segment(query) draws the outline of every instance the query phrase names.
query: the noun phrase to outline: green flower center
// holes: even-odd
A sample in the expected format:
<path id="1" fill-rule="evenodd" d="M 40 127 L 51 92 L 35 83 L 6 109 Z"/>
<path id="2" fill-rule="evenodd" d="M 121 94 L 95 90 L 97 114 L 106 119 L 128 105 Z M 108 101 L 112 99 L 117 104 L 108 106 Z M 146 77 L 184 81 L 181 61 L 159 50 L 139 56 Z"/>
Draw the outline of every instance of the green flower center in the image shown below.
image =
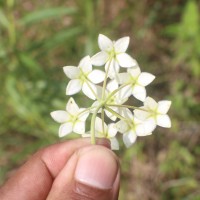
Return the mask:
<path id="1" fill-rule="evenodd" d="M 116 56 L 117 54 L 114 48 L 111 49 L 111 50 L 107 52 L 109 55 L 109 60 L 113 58 L 116 59 Z"/>
<path id="2" fill-rule="evenodd" d="M 87 81 L 88 81 L 87 75 L 88 77 L 89 71 L 88 73 L 84 73 L 81 69 L 81 72 L 79 76 L 79 78 L 81 81 L 83 83 Z"/>

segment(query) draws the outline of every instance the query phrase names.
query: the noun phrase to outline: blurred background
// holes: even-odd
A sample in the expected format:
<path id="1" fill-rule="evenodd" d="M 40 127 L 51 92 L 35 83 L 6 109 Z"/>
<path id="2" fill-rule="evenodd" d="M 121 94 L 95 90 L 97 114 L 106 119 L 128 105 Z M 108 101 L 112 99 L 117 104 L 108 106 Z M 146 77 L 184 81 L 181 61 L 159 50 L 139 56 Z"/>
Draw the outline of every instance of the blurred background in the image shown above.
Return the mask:
<path id="1" fill-rule="evenodd" d="M 121 143 L 121 150 L 117 153 L 121 160 L 122 174 L 120 200 L 156 200 L 163 199 L 200 200 L 200 127 L 199 123 L 200 115 L 200 2 L 193 0 L 164 0 L 160 1 L 150 0 L 109 0 L 56 0 L 52 1 L 38 0 L 0 0 L 0 7 L 0 185 L 35 151 L 44 146 L 60 141 L 57 135 L 59 125 L 52 120 L 49 114 L 53 110 L 64 109 L 68 98 L 65 94 L 65 89 L 68 81 L 61 68 L 66 65 L 77 65 L 80 59 L 87 54 L 92 55 L 99 51 L 97 42 L 98 34 L 103 33 L 114 40 L 124 36 L 130 36 L 131 40 L 128 51 L 138 62 L 142 70 L 156 75 L 155 81 L 147 87 L 148 94 L 157 100 L 168 99 L 173 101 L 169 114 L 172 119 L 172 129 L 157 128 L 152 136 L 139 138 L 134 146 L 127 150 Z M 81 103 L 85 97 L 76 95 L 76 100 Z"/>

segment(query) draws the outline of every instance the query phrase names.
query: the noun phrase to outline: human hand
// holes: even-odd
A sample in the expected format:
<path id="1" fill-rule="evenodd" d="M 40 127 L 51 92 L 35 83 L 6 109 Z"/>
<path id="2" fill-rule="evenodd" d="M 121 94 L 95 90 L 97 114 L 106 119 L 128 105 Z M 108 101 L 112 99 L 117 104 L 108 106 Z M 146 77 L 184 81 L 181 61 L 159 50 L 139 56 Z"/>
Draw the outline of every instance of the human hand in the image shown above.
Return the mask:
<path id="1" fill-rule="evenodd" d="M 118 160 L 114 153 L 110 150 L 108 141 L 104 140 L 98 140 L 96 145 L 91 145 L 89 139 L 77 139 L 53 145 L 39 151 L 35 154 L 17 171 L 15 175 L 8 180 L 0 190 L 0 199 L 3 200 L 76 200 L 74 199 L 81 200 L 118 200 L 120 173 Z"/>

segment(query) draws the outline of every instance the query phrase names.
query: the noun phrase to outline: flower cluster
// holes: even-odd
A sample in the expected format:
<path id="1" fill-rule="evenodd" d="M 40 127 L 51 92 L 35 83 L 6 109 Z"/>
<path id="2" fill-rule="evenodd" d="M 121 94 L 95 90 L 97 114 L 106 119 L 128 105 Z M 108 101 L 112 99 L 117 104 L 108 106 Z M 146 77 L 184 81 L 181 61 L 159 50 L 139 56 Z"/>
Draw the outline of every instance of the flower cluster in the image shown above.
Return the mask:
<path id="1" fill-rule="evenodd" d="M 163 127 L 167 128 L 171 127 L 171 122 L 167 113 L 172 102 L 165 100 L 157 102 L 152 98 L 147 96 L 145 87 L 151 83 L 155 78 L 155 76 L 146 72 L 141 72 L 140 68 L 136 60 L 126 53 L 129 43 L 129 37 L 125 37 L 121 38 L 116 41 L 112 41 L 104 35 L 100 34 L 98 38 L 99 47 L 101 51 L 93 56 L 87 56 L 82 59 L 77 67 L 75 66 L 66 66 L 63 68 L 66 75 L 70 80 L 66 89 L 66 95 L 74 95 L 81 91 L 89 98 L 95 101 L 93 103 L 90 108 L 79 108 L 78 106 L 72 97 L 68 100 L 66 107 L 66 111 L 60 110 L 52 112 L 51 115 L 54 120 L 61 124 L 59 130 L 59 136 L 62 137 L 73 132 L 82 135 L 82 137 L 91 137 L 92 144 L 95 144 L 95 138 L 107 138 L 110 140 L 112 149 L 118 150 L 119 148 L 118 140 L 116 138 L 117 133 L 122 133 L 124 144 L 128 147 L 132 145 L 139 136 L 146 136 L 152 134 L 157 125 Z M 131 96 L 142 102 L 143 106 L 139 107 L 125 104 Z M 86 132 L 85 127 L 86 121 L 89 115 L 92 115 L 90 125 L 90 130 Z M 106 124 L 106 116 L 110 119 L 111 123 Z M 97 67 L 100 66 L 102 70 L 93 69 L 93 66 Z M 103 65 L 106 70 L 103 71 Z M 120 71 L 124 68 L 123 72 Z"/>

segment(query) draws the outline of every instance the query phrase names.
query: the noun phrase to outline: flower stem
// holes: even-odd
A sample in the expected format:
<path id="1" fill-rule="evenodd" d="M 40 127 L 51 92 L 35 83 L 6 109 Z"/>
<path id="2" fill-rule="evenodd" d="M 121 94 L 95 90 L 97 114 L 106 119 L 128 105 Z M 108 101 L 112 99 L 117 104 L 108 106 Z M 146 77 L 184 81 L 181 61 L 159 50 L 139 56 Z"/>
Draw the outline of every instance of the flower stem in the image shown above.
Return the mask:
<path id="1" fill-rule="evenodd" d="M 119 107 L 125 108 L 136 109 L 148 112 L 148 110 L 147 109 L 143 109 L 143 108 L 129 105 L 125 105 L 111 104 L 106 104 L 106 106 Z"/>
<path id="2" fill-rule="evenodd" d="M 105 106 L 106 110 L 108 111 L 120 119 L 125 120 L 127 119 L 125 118 L 118 113 L 113 110 L 106 105 Z"/>
<path id="3" fill-rule="evenodd" d="M 78 112 L 78 116 L 80 116 L 85 113 L 87 112 L 91 112 L 89 111 L 96 107 L 97 106 L 92 106 L 83 110 L 79 113 Z"/>
<path id="4" fill-rule="evenodd" d="M 118 107 L 122 108 L 120 107 L 125 108 L 136 109 L 140 109 L 139 108 L 134 106 L 129 105 L 125 105 L 111 104 L 107 104 L 107 106 Z"/>
<path id="5" fill-rule="evenodd" d="M 98 106 L 94 112 L 92 116 L 91 123 L 91 144 L 96 144 L 95 135 L 95 121 L 98 111 L 104 106 L 105 102 L 101 102 Z"/>
<path id="6" fill-rule="evenodd" d="M 102 126 L 103 134 L 105 134 L 105 130 L 104 126 L 105 118 L 104 109 L 102 109 L 101 116 L 102 122 Z"/>
<path id="7" fill-rule="evenodd" d="M 98 101 L 99 99 L 97 95 L 91 86 L 88 82 L 87 80 L 86 83 L 93 94 Z"/>
<path id="8" fill-rule="evenodd" d="M 102 98 L 103 101 L 105 97 L 105 93 L 107 81 L 109 69 L 110 69 L 111 63 L 112 60 L 109 60 L 108 67 L 106 71 L 105 78 L 103 84 Z"/>
<path id="9" fill-rule="evenodd" d="M 120 86 L 120 87 L 109 94 L 106 100 L 107 103 L 112 96 L 113 96 L 123 88 L 131 84 L 129 83 L 127 83 Z"/>

